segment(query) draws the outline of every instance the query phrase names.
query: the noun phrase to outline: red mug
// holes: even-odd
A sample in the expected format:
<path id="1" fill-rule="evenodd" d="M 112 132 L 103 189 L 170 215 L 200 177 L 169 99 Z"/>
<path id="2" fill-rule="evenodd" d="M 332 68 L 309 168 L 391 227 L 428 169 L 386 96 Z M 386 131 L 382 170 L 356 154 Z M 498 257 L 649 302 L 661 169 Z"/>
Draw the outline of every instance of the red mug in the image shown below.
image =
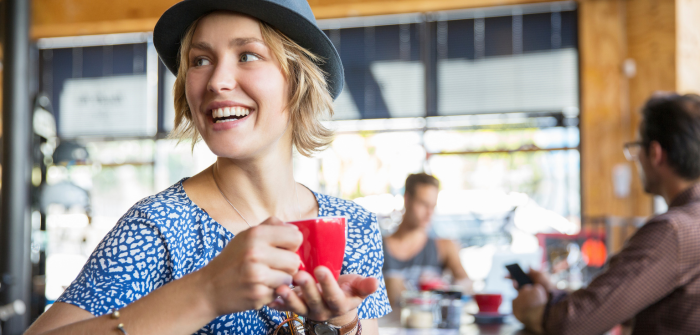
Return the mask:
<path id="1" fill-rule="evenodd" d="M 342 268 L 345 251 L 346 241 L 346 217 L 320 217 L 318 218 L 288 222 L 298 227 L 303 236 L 303 241 L 297 252 L 301 260 L 301 265 L 299 270 L 303 270 L 308 272 L 315 278 L 314 270 L 319 266 L 325 266 L 331 271 L 337 281 Z"/>
<path id="2" fill-rule="evenodd" d="M 477 304 L 481 313 L 498 313 L 499 308 L 502 301 L 502 294 L 475 294 L 473 297 Z"/>

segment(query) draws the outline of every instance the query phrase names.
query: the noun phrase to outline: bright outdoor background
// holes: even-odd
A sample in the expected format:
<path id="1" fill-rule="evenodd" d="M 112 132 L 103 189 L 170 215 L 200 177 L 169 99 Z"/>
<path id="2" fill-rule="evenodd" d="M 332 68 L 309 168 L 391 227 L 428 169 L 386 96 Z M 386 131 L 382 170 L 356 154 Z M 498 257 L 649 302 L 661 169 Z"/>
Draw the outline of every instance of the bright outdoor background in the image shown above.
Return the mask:
<path id="1" fill-rule="evenodd" d="M 581 220 L 578 45 L 575 4 L 568 3 L 539 5 L 343 19 L 319 22 L 339 51 L 345 67 L 345 89 L 336 102 L 336 116 L 326 124 L 338 134 L 330 148 L 312 158 L 295 155 L 295 177 L 314 191 L 352 200 L 377 213 L 383 234 L 390 234 L 402 219 L 404 180 L 411 173 L 424 172 L 433 174 L 442 182 L 431 235 L 454 239 L 462 246 L 461 260 L 480 291 L 511 289 L 502 265 L 513 261 L 539 268 L 548 259 L 536 234 L 578 234 Z M 167 139 L 174 115 L 171 90 L 174 79 L 158 61 L 149 33 L 39 40 L 42 90 L 51 98 L 60 141 L 41 146 L 47 167 L 45 186 L 72 196 L 45 199 L 46 231 L 34 230 L 33 260 L 39 263 L 43 251 L 46 257 L 47 300 L 55 300 L 78 272 L 99 241 L 134 203 L 198 172 L 215 162 L 213 154 L 204 146 Z M 569 273 L 562 277 L 562 285 L 581 286 L 580 269 L 584 261 L 576 252 L 568 252 Z M 84 111 L 103 107 L 117 117 L 107 125 L 91 122 Z M 35 225 L 40 225 L 40 216 L 35 214 Z M 99 95 L 107 89 L 114 95 Z"/>

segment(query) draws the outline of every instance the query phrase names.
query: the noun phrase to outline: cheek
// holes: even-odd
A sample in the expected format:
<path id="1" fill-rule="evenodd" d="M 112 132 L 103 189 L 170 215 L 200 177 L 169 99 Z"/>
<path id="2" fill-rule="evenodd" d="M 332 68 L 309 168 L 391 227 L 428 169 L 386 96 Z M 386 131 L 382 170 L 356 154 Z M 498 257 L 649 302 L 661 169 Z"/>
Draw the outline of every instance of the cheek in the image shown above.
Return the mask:
<path id="1" fill-rule="evenodd" d="M 191 110 L 195 111 L 197 106 L 201 100 L 201 92 L 202 88 L 200 87 L 199 82 L 197 77 L 192 75 L 188 75 L 185 82 L 185 95 Z"/>
<path id="2" fill-rule="evenodd" d="M 257 100 L 261 107 L 269 107 L 273 109 L 278 109 L 284 106 L 288 96 L 287 83 L 285 78 L 279 69 L 275 68 L 270 68 L 265 71 L 261 71 L 250 76 L 246 79 L 248 90 L 247 94 L 258 96 L 253 98 Z"/>

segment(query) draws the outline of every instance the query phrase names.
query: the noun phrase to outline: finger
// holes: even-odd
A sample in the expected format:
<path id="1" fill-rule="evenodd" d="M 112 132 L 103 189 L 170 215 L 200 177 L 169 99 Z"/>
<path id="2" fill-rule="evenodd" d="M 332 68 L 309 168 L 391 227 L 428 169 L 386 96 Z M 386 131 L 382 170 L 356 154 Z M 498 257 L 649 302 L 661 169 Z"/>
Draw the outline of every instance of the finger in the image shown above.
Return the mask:
<path id="1" fill-rule="evenodd" d="M 518 281 L 512 280 L 511 279 L 512 286 L 513 284 L 514 289 L 519 290 L 519 286 L 517 282 Z M 510 279 L 509 277 L 508 279 Z"/>
<path id="2" fill-rule="evenodd" d="M 263 241 L 274 247 L 280 248 L 292 251 L 296 251 L 303 241 L 303 237 L 298 228 L 294 225 L 284 223 L 273 217 L 263 222 L 261 225 L 250 228 L 244 232 L 252 237 L 251 238 Z"/>
<path id="3" fill-rule="evenodd" d="M 378 280 L 375 278 L 369 277 L 371 278 L 364 278 L 354 283 L 355 285 L 353 286 L 356 296 L 363 300 L 367 297 L 375 292 L 378 288 Z"/>
<path id="4" fill-rule="evenodd" d="M 258 262 L 266 265 L 272 269 L 284 272 L 290 275 L 296 274 L 299 268 L 301 261 L 298 255 L 292 251 L 268 246 L 259 249 L 257 252 L 249 252 L 248 256 L 250 262 Z"/>
<path id="5" fill-rule="evenodd" d="M 377 279 L 372 277 L 363 277 L 359 275 L 353 274 L 343 275 L 342 282 L 340 285 L 347 295 L 358 298 L 362 300 L 368 296 L 374 293 L 378 289 L 379 283 Z"/>
<path id="6" fill-rule="evenodd" d="M 349 310 L 345 292 L 341 289 L 330 270 L 324 266 L 319 266 L 314 271 L 315 275 L 318 280 L 322 290 L 322 298 L 328 308 L 336 315 L 340 315 L 345 313 Z"/>
<path id="7" fill-rule="evenodd" d="M 531 284 L 525 284 L 518 289 L 520 295 L 521 294 L 526 293 L 532 290 L 533 285 Z"/>
<path id="8" fill-rule="evenodd" d="M 319 321 L 326 321 L 324 320 L 320 320 L 319 317 L 324 318 L 328 317 L 329 312 L 322 299 L 321 293 L 318 288 L 313 277 L 307 271 L 299 271 L 294 277 L 294 282 L 301 288 L 303 300 L 309 310 L 308 315 L 313 319 Z"/>
<path id="9" fill-rule="evenodd" d="M 260 274 L 255 277 L 251 278 L 251 281 L 259 283 L 264 285 L 272 289 L 276 288 L 280 286 L 288 286 L 292 284 L 293 280 L 293 276 L 285 272 L 280 271 L 271 269 L 267 269 L 267 270 Z"/>
<path id="10" fill-rule="evenodd" d="M 279 286 L 275 291 L 279 298 L 272 303 L 268 305 L 271 308 L 282 311 L 289 311 L 299 315 L 308 315 L 308 309 L 306 305 L 302 299 L 291 289 L 287 286 Z"/>
<path id="11" fill-rule="evenodd" d="M 261 223 L 259 224 L 261 225 L 280 226 L 285 225 L 285 223 L 281 220 L 278 218 L 274 216 L 272 216 L 268 218 Z"/>
<path id="12" fill-rule="evenodd" d="M 537 294 L 540 299 L 542 299 L 546 300 L 548 295 L 545 287 L 539 284 L 535 284 L 533 287 L 533 291 Z"/>

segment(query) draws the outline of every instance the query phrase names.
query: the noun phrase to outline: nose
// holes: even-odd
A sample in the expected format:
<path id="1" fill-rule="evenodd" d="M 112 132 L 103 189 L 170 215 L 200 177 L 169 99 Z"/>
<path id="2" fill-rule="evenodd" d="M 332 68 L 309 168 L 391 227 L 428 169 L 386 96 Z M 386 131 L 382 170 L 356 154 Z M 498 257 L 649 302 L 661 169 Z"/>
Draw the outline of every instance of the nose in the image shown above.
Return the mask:
<path id="1" fill-rule="evenodd" d="M 227 91 L 231 91 L 235 89 L 237 85 L 236 78 L 235 67 L 227 65 L 227 62 L 218 62 L 215 66 L 212 73 L 208 83 L 207 88 L 210 92 L 215 93 L 221 93 Z"/>

